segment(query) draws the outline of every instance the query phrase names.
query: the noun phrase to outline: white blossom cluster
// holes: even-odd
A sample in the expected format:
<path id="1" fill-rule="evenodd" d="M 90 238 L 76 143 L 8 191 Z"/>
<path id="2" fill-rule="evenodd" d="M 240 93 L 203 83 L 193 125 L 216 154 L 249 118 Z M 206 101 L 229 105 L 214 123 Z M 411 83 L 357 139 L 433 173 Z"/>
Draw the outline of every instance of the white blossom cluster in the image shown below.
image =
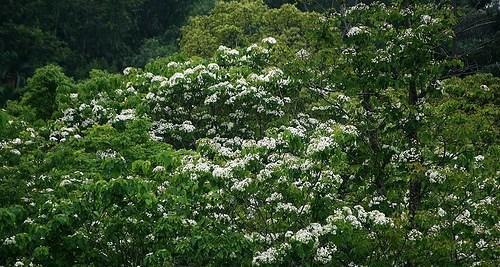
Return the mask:
<path id="1" fill-rule="evenodd" d="M 118 158 L 124 160 L 122 161 L 126 160 L 121 156 L 120 157 L 119 153 L 111 149 L 108 149 L 104 151 L 100 150 L 96 152 L 96 154 L 97 158 L 102 159 L 114 159 Z"/>
<path id="2" fill-rule="evenodd" d="M 133 109 L 125 109 L 120 112 L 120 114 L 116 115 L 112 121 L 113 122 L 125 121 L 129 120 L 133 120 L 135 117 L 135 110 Z"/>
<path id="3" fill-rule="evenodd" d="M 357 228 L 361 228 L 364 224 L 371 223 L 375 225 L 392 225 L 393 223 L 391 219 L 387 217 L 381 212 L 377 210 L 374 210 L 366 212 L 364 208 L 359 205 L 354 206 L 355 213 L 351 208 L 347 207 L 343 207 L 342 209 L 336 209 L 334 214 L 327 219 L 331 222 L 340 221 L 346 222 Z"/>
<path id="4" fill-rule="evenodd" d="M 6 238 L 3 243 L 3 245 L 7 245 L 5 246 L 11 245 L 15 245 L 16 243 L 16 236 L 13 236 Z"/>
<path id="5" fill-rule="evenodd" d="M 307 244 L 311 242 L 318 244 L 319 240 L 319 236 L 320 237 L 326 234 L 335 234 L 336 228 L 336 226 L 332 224 L 328 224 L 322 225 L 318 223 L 312 223 L 305 228 L 301 229 L 292 235 L 291 240 L 293 240 L 302 243 Z"/>
<path id="6" fill-rule="evenodd" d="M 353 26 L 347 31 L 346 36 L 348 37 L 352 37 L 360 35 L 360 34 L 369 33 L 368 28 L 365 26 Z"/>
<path id="7" fill-rule="evenodd" d="M 286 251 L 290 249 L 290 245 L 287 244 L 283 244 L 277 248 L 273 247 L 271 247 L 264 251 L 257 253 L 253 258 L 252 264 L 257 266 L 265 264 L 266 265 L 279 263 L 280 259 L 288 252 Z"/>
<path id="8" fill-rule="evenodd" d="M 500 0 L 492 0 L 484 7 L 487 9 L 496 8 L 499 13 L 500 11 Z"/>
<path id="9" fill-rule="evenodd" d="M 254 64 L 251 60 L 262 60 L 258 56 L 268 53 L 264 51 L 277 43 L 276 39 L 269 37 L 263 39 L 260 44 L 251 45 L 246 52 L 221 46 L 218 51 L 224 58 L 235 60 L 226 64 L 224 60 L 196 65 L 189 61 L 183 62 L 170 62 L 167 66 L 169 75 L 146 72 L 133 68 L 125 68 L 124 73 L 128 80 L 113 91 L 103 91 L 81 97 L 72 92 L 70 98 L 74 107 L 64 110 L 60 118 L 61 128 L 54 131 L 51 138 L 55 141 L 65 142 L 70 137 L 80 138 L 87 128 L 108 123 L 125 122 L 141 119 L 151 120 L 150 136 L 154 140 L 178 143 L 182 146 L 192 146 L 198 138 L 234 135 L 254 137 L 256 126 L 264 130 L 268 127 L 264 122 L 282 117 L 291 103 L 291 97 L 295 93 L 291 90 L 292 82 L 281 69 L 271 66 L 256 71 L 245 76 L 230 71 L 234 64 Z M 131 97 L 136 97 L 141 101 L 148 104 L 149 109 L 132 108 L 128 102 Z M 221 60 L 217 56 L 214 60 Z"/>
<path id="10" fill-rule="evenodd" d="M 435 169 L 430 169 L 424 174 L 430 179 L 428 180 L 432 183 L 442 183 L 446 180 L 446 176 L 439 171 Z"/>
<path id="11" fill-rule="evenodd" d="M 318 248 L 314 257 L 314 260 L 322 264 L 327 264 L 331 262 L 333 257 L 333 255 L 337 250 L 336 246 L 334 244 L 330 244 L 332 245 L 329 245 L 321 247 Z"/>

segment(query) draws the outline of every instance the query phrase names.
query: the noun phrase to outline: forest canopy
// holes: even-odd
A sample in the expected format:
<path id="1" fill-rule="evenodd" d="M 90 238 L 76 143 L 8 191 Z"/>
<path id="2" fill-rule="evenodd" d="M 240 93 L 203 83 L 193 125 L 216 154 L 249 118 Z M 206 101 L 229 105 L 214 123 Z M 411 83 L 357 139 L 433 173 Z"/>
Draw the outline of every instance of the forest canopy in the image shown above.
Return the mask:
<path id="1" fill-rule="evenodd" d="M 122 0 L 118 1 L 102 0 L 74 0 L 70 1 L 58 0 L 8 0 L 2 2 L 0 17 L 0 86 L 9 87 L 20 87 L 35 69 L 49 63 L 58 64 L 64 67 L 65 71 L 75 78 L 85 78 L 90 70 L 96 68 L 118 71 L 129 65 L 143 66 L 149 59 L 167 55 L 177 50 L 176 40 L 179 34 L 179 29 L 190 15 L 207 13 L 214 4 L 214 0 Z M 10 88 L 3 88 L 4 92 Z"/>
<path id="2" fill-rule="evenodd" d="M 287 0 L 197 1 L 152 0 L 100 1 L 22 1 L 8 1 L 1 14 L 0 35 L 1 84 L 0 140 L 0 266 L 450 266 L 497 266 L 500 261 L 499 169 L 500 143 L 499 1 L 357 1 Z"/>

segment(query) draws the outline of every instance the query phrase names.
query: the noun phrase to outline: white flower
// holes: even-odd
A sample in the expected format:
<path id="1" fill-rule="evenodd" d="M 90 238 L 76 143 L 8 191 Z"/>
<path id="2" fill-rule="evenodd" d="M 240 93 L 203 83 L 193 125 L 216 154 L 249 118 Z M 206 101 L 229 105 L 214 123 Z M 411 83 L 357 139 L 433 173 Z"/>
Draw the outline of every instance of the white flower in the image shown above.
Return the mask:
<path id="1" fill-rule="evenodd" d="M 175 62 L 171 61 L 173 62 L 169 62 L 167 65 L 168 68 L 177 68 L 181 65 L 179 63 Z"/>
<path id="2" fill-rule="evenodd" d="M 470 224 L 472 220 L 471 221 L 470 215 L 471 215 L 470 211 L 466 209 L 465 211 L 458 216 L 457 216 L 455 220 L 460 223 L 466 224 L 466 225 Z"/>
<path id="3" fill-rule="evenodd" d="M 273 193 L 272 193 L 270 197 L 266 198 L 266 202 L 269 203 L 273 202 L 274 201 L 279 201 L 283 199 L 283 197 L 281 193 L 275 192 Z"/>
<path id="4" fill-rule="evenodd" d="M 214 63 L 209 63 L 211 64 L 207 64 L 209 65 L 207 66 L 210 71 L 214 72 L 219 70 L 220 68 L 218 64 Z"/>
<path id="5" fill-rule="evenodd" d="M 447 214 L 445 210 L 441 208 L 439 208 L 438 211 L 438 215 L 441 217 L 443 217 Z"/>
<path id="6" fill-rule="evenodd" d="M 301 138 L 305 137 L 305 128 L 301 127 L 287 127 L 286 129 L 293 135 Z"/>
<path id="7" fill-rule="evenodd" d="M 133 68 L 132 67 L 128 67 L 124 69 L 123 72 L 124 75 L 129 75 L 131 72 Z"/>
<path id="8" fill-rule="evenodd" d="M 482 85 L 480 86 L 481 90 L 485 91 L 489 91 L 490 90 L 488 86 L 486 85 Z"/>
<path id="9" fill-rule="evenodd" d="M 182 219 L 182 224 L 186 226 L 196 226 L 197 224 L 197 222 L 191 219 Z"/>
<path id="10" fill-rule="evenodd" d="M 101 159 L 113 159 L 117 157 L 118 153 L 116 151 L 109 149 L 105 151 L 98 151 L 96 152 L 96 156 Z"/>
<path id="11" fill-rule="evenodd" d="M 253 258 L 252 264 L 255 265 L 259 266 L 261 264 L 270 264 L 274 263 L 279 255 L 277 250 L 273 246 L 265 251 L 259 253 L 255 256 Z"/>
<path id="12" fill-rule="evenodd" d="M 352 215 L 348 215 L 345 217 L 345 221 L 349 222 L 354 228 L 361 228 L 362 226 L 361 222 L 360 222 L 356 216 Z"/>
<path id="13" fill-rule="evenodd" d="M 218 98 L 218 97 L 217 93 L 215 93 L 209 96 L 205 99 L 204 104 L 206 105 L 217 102 Z"/>
<path id="14" fill-rule="evenodd" d="M 172 75 L 169 80 L 169 84 L 170 86 L 174 86 L 174 85 L 178 84 L 179 79 L 180 80 L 183 80 L 185 78 L 183 73 L 176 73 Z"/>
<path id="15" fill-rule="evenodd" d="M 397 154 L 393 155 L 392 160 L 397 160 L 400 162 L 415 162 L 419 160 L 421 156 L 419 152 L 418 152 L 416 148 L 413 147 L 409 149 L 402 151 L 398 156 Z"/>
<path id="16" fill-rule="evenodd" d="M 289 203 L 281 203 L 281 202 L 277 204 L 276 209 L 278 211 L 286 211 L 292 213 L 298 213 L 298 210 L 293 204 Z"/>
<path id="17" fill-rule="evenodd" d="M 185 76 L 194 74 L 195 70 L 194 72 L 194 69 L 190 68 L 186 69 L 185 69 L 183 74 L 185 75 Z"/>
<path id="18" fill-rule="evenodd" d="M 359 136 L 359 132 L 357 128 L 353 125 L 341 125 L 340 127 L 344 133 L 355 136 Z"/>
<path id="19" fill-rule="evenodd" d="M 3 245 L 15 245 L 16 243 L 16 238 L 15 236 L 11 236 L 13 237 L 6 238 L 3 243 Z"/>
<path id="20" fill-rule="evenodd" d="M 428 15 L 422 15 L 421 18 L 422 23 L 427 24 L 431 23 L 432 21 L 432 17 Z"/>
<path id="21" fill-rule="evenodd" d="M 222 52 L 225 55 L 233 56 L 237 56 L 239 55 L 239 51 L 234 49 L 229 48 L 225 46 L 219 46 L 218 51 Z"/>
<path id="22" fill-rule="evenodd" d="M 198 162 L 195 167 L 195 170 L 199 172 L 209 172 L 211 167 L 210 166 L 208 163 L 204 162 Z"/>
<path id="23" fill-rule="evenodd" d="M 436 170 L 432 169 L 429 170 L 424 174 L 428 177 L 430 182 L 433 183 L 442 183 L 446 178 L 446 177 Z"/>
<path id="24" fill-rule="evenodd" d="M 314 260 L 322 264 L 328 264 L 332 259 L 332 254 L 336 252 L 337 249 L 335 245 L 330 245 L 325 247 L 321 247 L 317 249 L 316 254 L 314 257 Z"/>
<path id="25" fill-rule="evenodd" d="M 252 180 L 251 178 L 245 178 L 244 180 L 235 182 L 231 188 L 232 191 L 238 191 L 242 192 L 243 191 L 251 184 Z"/>
<path id="26" fill-rule="evenodd" d="M 364 26 L 354 26 L 349 29 L 346 35 L 347 37 L 351 37 L 367 32 L 367 28 Z"/>
<path id="27" fill-rule="evenodd" d="M 195 126 L 192 125 L 191 121 L 184 121 L 180 127 L 180 130 L 186 132 L 186 133 L 190 133 L 194 131 L 196 129 Z"/>
<path id="28" fill-rule="evenodd" d="M 414 241 L 422 238 L 423 234 L 419 231 L 415 229 L 412 229 L 408 234 L 408 240 Z"/>
<path id="29" fill-rule="evenodd" d="M 257 44 L 253 44 L 249 46 L 249 48 L 248 46 L 246 50 L 248 53 L 255 49 L 259 47 Z"/>
<path id="30" fill-rule="evenodd" d="M 482 161 L 486 158 L 482 155 L 477 155 L 479 156 L 474 157 L 475 161 L 478 162 Z"/>
<path id="31" fill-rule="evenodd" d="M 148 100 L 153 100 L 155 98 L 155 94 L 153 92 L 149 92 L 146 96 L 145 98 Z"/>
<path id="32" fill-rule="evenodd" d="M 271 37 L 268 37 L 261 40 L 263 41 L 261 42 L 271 44 L 276 44 L 277 42 L 275 38 Z"/>
<path id="33" fill-rule="evenodd" d="M 301 243 L 308 244 L 308 243 L 316 238 L 312 233 L 305 229 L 301 229 L 292 236 L 292 240 L 293 240 L 297 241 Z"/>
<path id="34" fill-rule="evenodd" d="M 67 185 L 71 185 L 72 183 L 72 181 L 67 179 L 63 180 L 62 180 L 59 185 L 59 186 L 63 187 Z"/>
<path id="35" fill-rule="evenodd" d="M 277 144 L 276 139 L 267 137 L 266 137 L 261 140 L 260 139 L 257 143 L 258 146 L 266 148 L 272 150 L 270 149 L 275 149 Z"/>
<path id="36" fill-rule="evenodd" d="M 156 166 L 153 170 L 154 173 L 157 173 L 165 171 L 165 167 L 161 166 Z"/>
<path id="37" fill-rule="evenodd" d="M 326 136 L 323 136 L 318 138 L 312 139 L 307 148 L 307 154 L 311 155 L 312 154 L 323 151 L 334 146 L 335 146 L 335 144 L 334 140 L 330 137 Z"/>
<path id="38" fill-rule="evenodd" d="M 301 59 L 305 59 L 309 58 L 310 54 L 306 49 L 303 48 L 299 50 L 296 54 L 297 57 Z"/>
<path id="39" fill-rule="evenodd" d="M 225 178 L 229 178 L 231 175 L 231 170 L 227 168 L 224 168 L 217 166 L 213 168 L 212 174 L 214 177 Z"/>
<path id="40" fill-rule="evenodd" d="M 116 115 L 112 122 L 115 122 L 122 121 L 131 120 L 135 118 L 135 110 L 133 109 L 123 109 L 120 114 Z"/>
<path id="41" fill-rule="evenodd" d="M 482 248 L 485 247 L 487 243 L 484 239 L 480 239 L 476 244 L 477 249 L 478 248 Z"/>
<path id="42" fill-rule="evenodd" d="M 337 97 L 338 100 L 342 102 L 346 102 L 350 101 L 350 97 L 347 96 L 343 94 L 339 94 Z"/>
<path id="43" fill-rule="evenodd" d="M 377 210 L 373 210 L 367 213 L 370 220 L 372 220 L 374 224 L 379 225 L 384 225 L 389 223 L 390 221 L 390 219 L 385 216 L 385 214 Z"/>
<path id="44" fill-rule="evenodd" d="M 369 6 L 363 3 L 359 3 L 359 4 L 354 5 L 351 7 L 347 8 L 345 12 L 347 16 L 348 15 L 351 14 L 356 11 L 368 10 L 369 8 Z"/>
<path id="45" fill-rule="evenodd" d="M 166 80 L 166 78 L 162 76 L 158 75 L 154 75 L 151 79 L 151 82 L 161 82 Z"/>

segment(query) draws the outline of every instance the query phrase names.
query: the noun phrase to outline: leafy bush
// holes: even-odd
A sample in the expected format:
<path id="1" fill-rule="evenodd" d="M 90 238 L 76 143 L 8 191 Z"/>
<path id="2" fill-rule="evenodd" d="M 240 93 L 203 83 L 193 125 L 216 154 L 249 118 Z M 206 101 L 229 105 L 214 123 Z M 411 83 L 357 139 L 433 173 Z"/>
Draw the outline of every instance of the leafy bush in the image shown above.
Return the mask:
<path id="1" fill-rule="evenodd" d="M 33 77 L 29 79 L 22 98 L 22 104 L 32 108 L 38 119 L 49 119 L 57 108 L 56 96 L 58 92 L 61 94 L 68 90 L 72 83 L 71 79 L 64 75 L 62 68 L 54 65 L 49 65 L 39 69 L 37 69 Z"/>

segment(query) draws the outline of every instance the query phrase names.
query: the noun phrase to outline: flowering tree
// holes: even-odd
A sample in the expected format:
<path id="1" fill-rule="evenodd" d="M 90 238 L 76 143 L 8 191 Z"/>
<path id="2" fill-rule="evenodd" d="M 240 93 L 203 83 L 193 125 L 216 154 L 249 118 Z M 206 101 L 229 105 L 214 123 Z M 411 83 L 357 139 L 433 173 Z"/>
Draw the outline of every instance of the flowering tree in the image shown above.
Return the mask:
<path id="1" fill-rule="evenodd" d="M 264 265 L 352 266 L 423 265 L 494 266 L 498 258 L 499 229 L 498 198 L 498 109 L 499 79 L 488 75 L 478 75 L 465 78 L 440 79 L 449 61 L 440 51 L 449 39 L 453 20 L 447 7 L 387 5 L 377 4 L 357 5 L 341 13 L 318 19 L 323 23 L 314 34 L 317 46 L 283 50 L 276 39 L 267 37 L 243 49 L 220 46 L 212 58 L 160 59 L 151 63 L 144 69 L 126 68 L 122 75 L 94 71 L 88 80 L 75 84 L 65 79 L 58 83 L 52 112 L 41 120 L 32 114 L 33 102 L 10 103 L 0 114 L 0 195 L 2 206 L 0 210 L 0 264 L 11 266 L 58 266 L 81 265 L 137 266 Z"/>

